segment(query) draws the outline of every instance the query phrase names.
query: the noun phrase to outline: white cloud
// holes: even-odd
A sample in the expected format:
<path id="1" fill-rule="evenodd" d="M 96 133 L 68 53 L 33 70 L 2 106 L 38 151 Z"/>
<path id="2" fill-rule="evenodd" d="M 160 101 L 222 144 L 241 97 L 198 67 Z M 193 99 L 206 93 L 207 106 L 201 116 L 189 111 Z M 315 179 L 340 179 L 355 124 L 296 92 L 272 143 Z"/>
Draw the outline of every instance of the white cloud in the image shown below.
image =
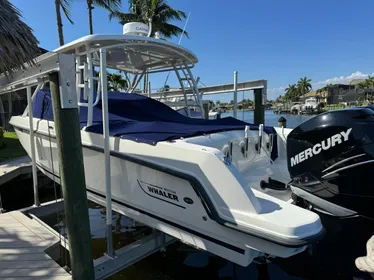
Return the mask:
<path id="1" fill-rule="evenodd" d="M 343 76 L 331 78 L 326 80 L 317 82 L 318 83 L 313 83 L 313 88 L 315 84 L 317 88 L 317 85 L 322 86 L 326 85 L 330 83 L 334 84 L 341 83 L 346 83 L 354 79 L 365 79 L 370 75 L 372 76 L 374 73 L 370 74 L 365 74 L 359 71 L 357 71 L 345 77 Z"/>
<path id="2" fill-rule="evenodd" d="M 312 82 L 312 86 L 314 90 L 317 89 L 321 88 L 326 85 L 330 83 L 332 84 L 345 83 L 349 82 L 354 79 L 365 79 L 369 76 L 374 76 L 374 73 L 368 74 L 363 73 L 359 71 L 357 71 L 347 76 L 343 76 L 330 78 L 325 80 L 316 82 Z M 274 88 L 268 88 L 267 93 L 268 97 L 268 100 L 275 99 L 280 95 L 283 95 L 285 90 L 286 86 L 280 86 L 282 87 Z"/>

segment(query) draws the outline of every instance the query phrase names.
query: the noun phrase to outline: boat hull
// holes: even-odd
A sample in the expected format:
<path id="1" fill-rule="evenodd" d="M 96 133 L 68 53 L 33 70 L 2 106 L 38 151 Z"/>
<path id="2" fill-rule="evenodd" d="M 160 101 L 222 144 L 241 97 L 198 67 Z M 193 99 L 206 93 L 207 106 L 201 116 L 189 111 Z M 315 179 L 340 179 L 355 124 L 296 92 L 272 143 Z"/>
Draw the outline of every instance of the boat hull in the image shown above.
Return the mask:
<path id="1" fill-rule="evenodd" d="M 248 266 L 255 258 L 265 254 L 285 258 L 301 252 L 306 249 L 306 242 L 292 245 L 273 242 L 259 236 L 251 235 L 219 220 L 211 212 L 208 203 L 204 200 L 204 196 L 213 197 L 212 193 L 203 195 L 198 186 L 199 182 L 193 179 L 193 175 L 184 172 L 178 166 L 186 166 L 190 163 L 167 159 L 161 160 L 152 156 L 152 153 L 147 153 L 141 157 L 137 153 L 122 152 L 122 139 L 114 138 L 111 144 L 111 186 L 112 206 L 114 210 L 141 223 L 170 235 L 187 244 L 199 249 L 205 250 L 243 266 Z M 81 132 L 87 194 L 89 199 L 105 207 L 105 171 L 102 135 L 83 131 Z M 34 133 L 36 149 L 36 162 L 39 169 L 50 178 L 60 184 L 56 138 L 53 129 L 54 123 L 38 119 L 34 126 L 39 128 Z M 27 126 L 27 118 L 17 117 L 12 123 L 21 142 L 26 151 L 31 155 L 30 136 Z M 221 209 L 223 214 L 227 209 L 214 205 L 209 205 Z M 148 149 L 149 145 L 136 143 L 136 145 L 144 145 L 143 149 Z M 316 227 L 316 238 L 322 230 Z"/>

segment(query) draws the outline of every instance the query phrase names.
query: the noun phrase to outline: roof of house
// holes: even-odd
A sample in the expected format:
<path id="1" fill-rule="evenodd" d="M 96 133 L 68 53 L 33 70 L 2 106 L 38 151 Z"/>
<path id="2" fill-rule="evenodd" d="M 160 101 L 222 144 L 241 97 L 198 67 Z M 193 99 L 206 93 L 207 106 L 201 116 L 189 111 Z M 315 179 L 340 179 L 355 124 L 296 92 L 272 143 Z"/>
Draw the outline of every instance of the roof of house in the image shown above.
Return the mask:
<path id="1" fill-rule="evenodd" d="M 303 95 L 302 97 L 306 98 L 307 97 L 314 97 L 318 95 L 316 90 L 313 90 Z"/>

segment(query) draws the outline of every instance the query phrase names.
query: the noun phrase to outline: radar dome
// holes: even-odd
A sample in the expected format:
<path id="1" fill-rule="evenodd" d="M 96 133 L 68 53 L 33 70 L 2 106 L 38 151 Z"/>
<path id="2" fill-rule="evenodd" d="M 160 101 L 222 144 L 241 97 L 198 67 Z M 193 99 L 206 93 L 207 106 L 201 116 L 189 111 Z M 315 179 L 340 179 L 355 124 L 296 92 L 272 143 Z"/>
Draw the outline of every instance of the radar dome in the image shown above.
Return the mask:
<path id="1" fill-rule="evenodd" d="M 130 22 L 132 23 L 127 23 L 123 25 L 123 34 L 127 35 L 144 36 L 148 36 L 149 28 L 146 24 L 138 22 Z"/>

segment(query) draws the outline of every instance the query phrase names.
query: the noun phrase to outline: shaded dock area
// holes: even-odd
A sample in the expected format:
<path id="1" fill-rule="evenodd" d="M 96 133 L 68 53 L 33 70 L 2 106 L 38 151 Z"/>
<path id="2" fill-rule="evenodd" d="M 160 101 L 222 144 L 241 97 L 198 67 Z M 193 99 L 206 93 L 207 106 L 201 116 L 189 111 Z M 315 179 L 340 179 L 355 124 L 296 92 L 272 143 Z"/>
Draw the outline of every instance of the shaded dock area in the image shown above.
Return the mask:
<path id="1" fill-rule="evenodd" d="M 45 251 L 59 244 L 59 239 L 53 234 L 37 222 L 30 218 L 20 211 L 11 212 L 0 214 L 0 279 L 37 279 L 41 280 L 48 279 L 65 280 L 72 279 L 71 275 L 56 263 Z"/>
<path id="2" fill-rule="evenodd" d="M 10 160 L 5 161 L 0 163 L 0 185 L 4 184 L 17 177 L 24 174 L 31 174 L 32 170 L 32 162 L 29 156 L 24 156 L 22 157 L 21 157 Z"/>

